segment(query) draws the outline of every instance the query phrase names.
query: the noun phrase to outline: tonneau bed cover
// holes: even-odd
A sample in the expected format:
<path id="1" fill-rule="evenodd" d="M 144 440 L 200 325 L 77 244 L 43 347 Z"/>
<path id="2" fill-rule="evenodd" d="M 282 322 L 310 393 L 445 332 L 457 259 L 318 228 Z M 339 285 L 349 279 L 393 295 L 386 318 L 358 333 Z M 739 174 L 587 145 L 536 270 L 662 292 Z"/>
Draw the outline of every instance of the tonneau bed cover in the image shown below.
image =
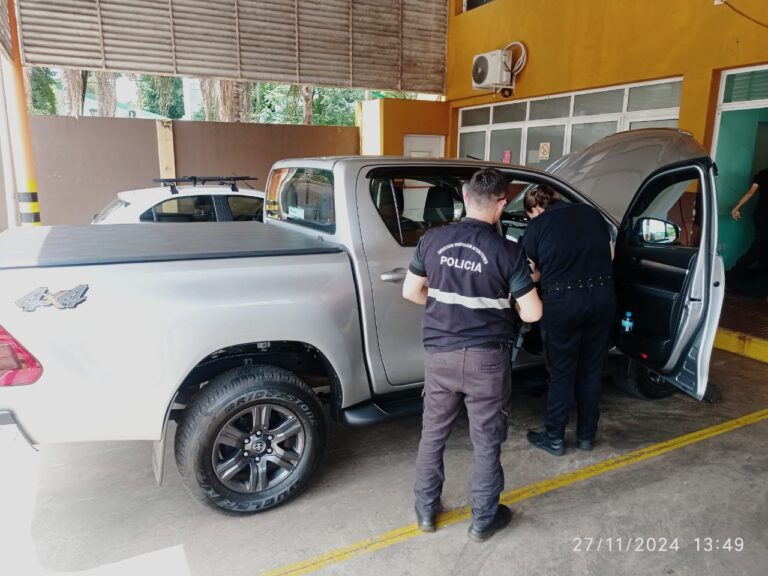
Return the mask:
<path id="1" fill-rule="evenodd" d="M 11 229 L 0 234 L 0 269 L 38 267 L 49 267 L 225 258 L 261 257 L 341 252 L 341 248 L 331 243 L 272 225 L 255 222 L 227 222 L 223 223 L 142 224 L 29 227 Z"/>

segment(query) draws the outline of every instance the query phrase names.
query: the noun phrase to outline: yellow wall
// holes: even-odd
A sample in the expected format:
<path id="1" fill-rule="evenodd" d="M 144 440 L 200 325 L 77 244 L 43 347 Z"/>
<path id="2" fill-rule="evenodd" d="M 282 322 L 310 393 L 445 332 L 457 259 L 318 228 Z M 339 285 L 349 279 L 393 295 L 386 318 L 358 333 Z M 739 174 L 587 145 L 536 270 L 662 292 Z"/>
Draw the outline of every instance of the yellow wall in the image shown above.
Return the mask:
<path id="1" fill-rule="evenodd" d="M 380 105 L 381 117 L 381 150 L 383 155 L 403 155 L 404 136 L 408 134 L 415 135 L 445 135 L 447 144 L 449 138 L 449 105 L 444 102 L 440 102 L 417 100 L 383 99 L 378 101 Z"/>
<path id="2" fill-rule="evenodd" d="M 740 16 L 726 6 L 715 6 L 713 0 L 496 0 L 466 13 L 456 13 L 459 0 L 453 0 L 449 14 L 446 94 L 451 110 L 451 130 L 450 155 L 456 154 L 456 109 L 460 107 L 678 76 L 684 77 L 679 126 L 690 131 L 707 146 L 711 143 L 721 70 L 768 62 L 768 30 Z M 528 48 L 528 66 L 518 77 L 515 95 L 509 100 L 473 90 L 471 86 L 471 65 L 474 54 L 502 48 L 511 41 L 522 41 Z M 748 15 L 768 23 L 768 0 L 737 0 L 732 3 Z"/>

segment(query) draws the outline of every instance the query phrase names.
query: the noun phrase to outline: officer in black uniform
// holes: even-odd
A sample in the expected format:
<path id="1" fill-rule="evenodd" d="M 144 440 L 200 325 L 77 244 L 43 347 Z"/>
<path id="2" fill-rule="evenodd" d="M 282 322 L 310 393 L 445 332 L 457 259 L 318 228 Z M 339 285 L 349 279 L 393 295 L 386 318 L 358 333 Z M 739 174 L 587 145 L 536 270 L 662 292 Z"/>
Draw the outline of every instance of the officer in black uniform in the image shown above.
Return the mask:
<path id="1" fill-rule="evenodd" d="M 541 315 L 541 307 L 522 248 L 499 235 L 495 226 L 506 204 L 506 179 L 498 170 L 484 169 L 474 174 L 464 191 L 467 216 L 459 223 L 430 230 L 420 239 L 403 288 L 403 296 L 419 304 L 426 304 L 423 325 L 423 339 L 426 352 L 423 427 L 415 471 L 415 508 L 419 529 L 433 532 L 444 480 L 443 454 L 446 442 L 462 404 L 466 407 L 474 456 L 472 485 L 472 521 L 468 537 L 478 541 L 486 540 L 510 522 L 512 512 L 498 501 L 505 482 L 500 461 L 500 448 L 507 435 L 507 408 L 510 396 L 510 342 L 514 335 L 510 296 L 515 299 L 518 312 L 525 322 L 537 321 Z"/>
<path id="2" fill-rule="evenodd" d="M 564 433 L 575 398 L 577 409 L 577 448 L 592 451 L 598 423 L 602 373 L 607 353 L 611 328 L 615 312 L 615 297 L 612 282 L 612 246 L 609 228 L 605 220 L 597 210 L 585 204 L 573 204 L 560 199 L 557 193 L 545 186 L 538 186 L 525 193 L 524 206 L 530 218 L 522 243 L 534 271 L 534 280 L 539 281 L 543 308 L 541 325 L 549 377 L 548 403 L 544 430 L 530 430 L 527 437 L 532 444 L 559 457 L 565 453 Z"/>
<path id="3" fill-rule="evenodd" d="M 733 209 L 731 213 L 732 218 L 737 221 L 741 220 L 741 208 L 757 194 L 758 198 L 753 214 L 753 220 L 755 231 L 755 237 L 750 247 L 739 259 L 728 274 L 731 279 L 735 276 L 743 273 L 755 263 L 763 271 L 768 270 L 768 169 L 763 169 L 755 175 L 749 188 Z"/>

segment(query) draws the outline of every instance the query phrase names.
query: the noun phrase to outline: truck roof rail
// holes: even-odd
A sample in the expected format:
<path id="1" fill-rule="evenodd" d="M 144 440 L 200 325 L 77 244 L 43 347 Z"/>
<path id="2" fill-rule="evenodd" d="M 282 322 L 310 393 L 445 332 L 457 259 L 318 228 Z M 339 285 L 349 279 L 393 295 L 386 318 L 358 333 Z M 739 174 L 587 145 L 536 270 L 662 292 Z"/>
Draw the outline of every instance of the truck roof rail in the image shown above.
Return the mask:
<path id="1" fill-rule="evenodd" d="M 178 194 L 177 186 L 183 184 L 192 184 L 193 187 L 199 184 L 204 185 L 208 183 L 214 182 L 221 185 L 229 185 L 233 192 L 239 191 L 237 182 L 242 181 L 256 180 L 259 178 L 247 176 L 184 176 L 172 178 L 159 178 L 153 179 L 153 182 L 160 183 L 161 185 L 170 187 L 172 194 Z"/>

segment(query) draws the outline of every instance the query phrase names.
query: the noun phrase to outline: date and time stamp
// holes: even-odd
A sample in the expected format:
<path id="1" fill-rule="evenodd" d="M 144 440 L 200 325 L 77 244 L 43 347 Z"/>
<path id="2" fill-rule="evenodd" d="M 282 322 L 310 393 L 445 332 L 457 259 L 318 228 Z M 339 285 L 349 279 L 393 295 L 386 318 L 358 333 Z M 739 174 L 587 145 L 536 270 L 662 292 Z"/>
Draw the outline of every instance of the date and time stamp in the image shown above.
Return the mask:
<path id="1" fill-rule="evenodd" d="M 611 537 L 573 537 L 572 542 L 572 552 L 577 553 L 673 553 L 685 550 L 704 553 L 720 552 L 731 553 L 743 552 L 746 548 L 745 540 L 741 537 L 698 537 L 686 539 L 678 537 L 648 537 L 615 536 Z"/>

